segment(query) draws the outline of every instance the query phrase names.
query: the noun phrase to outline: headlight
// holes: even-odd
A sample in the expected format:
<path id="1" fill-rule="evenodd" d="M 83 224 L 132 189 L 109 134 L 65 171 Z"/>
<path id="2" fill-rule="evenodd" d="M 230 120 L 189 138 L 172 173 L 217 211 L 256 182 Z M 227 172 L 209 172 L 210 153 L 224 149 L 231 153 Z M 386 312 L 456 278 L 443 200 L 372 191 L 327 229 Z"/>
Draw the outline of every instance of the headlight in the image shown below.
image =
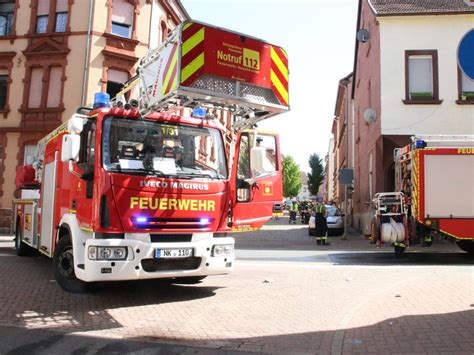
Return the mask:
<path id="1" fill-rule="evenodd" d="M 233 246 L 232 244 L 229 244 L 225 245 L 214 245 L 212 249 L 211 256 L 228 256 L 233 254 Z"/>
<path id="2" fill-rule="evenodd" d="M 127 247 L 105 247 L 89 246 L 88 253 L 88 258 L 91 260 L 126 260 L 128 253 Z"/>

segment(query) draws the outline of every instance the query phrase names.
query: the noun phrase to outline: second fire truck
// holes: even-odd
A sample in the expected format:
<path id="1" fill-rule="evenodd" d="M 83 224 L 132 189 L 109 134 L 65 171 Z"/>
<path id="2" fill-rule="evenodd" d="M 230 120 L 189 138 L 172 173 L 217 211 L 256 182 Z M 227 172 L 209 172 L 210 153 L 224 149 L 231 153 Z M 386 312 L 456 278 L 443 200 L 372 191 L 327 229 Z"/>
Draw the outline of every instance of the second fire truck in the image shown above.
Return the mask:
<path id="1" fill-rule="evenodd" d="M 474 136 L 441 136 L 413 136 L 413 143 L 394 151 L 395 168 L 396 193 L 380 193 L 375 196 L 376 211 L 372 224 L 372 237 L 377 243 L 389 242 L 393 244 L 397 253 L 402 253 L 409 244 L 420 241 L 427 246 L 431 245 L 433 236 L 439 236 L 453 240 L 464 251 L 474 255 Z"/>

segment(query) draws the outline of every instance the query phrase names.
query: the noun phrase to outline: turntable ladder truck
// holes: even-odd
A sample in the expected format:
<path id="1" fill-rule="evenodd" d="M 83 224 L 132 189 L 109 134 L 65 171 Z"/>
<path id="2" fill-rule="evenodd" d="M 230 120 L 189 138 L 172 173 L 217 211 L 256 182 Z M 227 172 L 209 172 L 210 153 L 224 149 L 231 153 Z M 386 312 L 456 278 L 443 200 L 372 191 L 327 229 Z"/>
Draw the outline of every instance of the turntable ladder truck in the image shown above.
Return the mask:
<path id="1" fill-rule="evenodd" d="M 278 136 L 270 132 L 256 130 L 256 124 L 260 121 L 289 110 L 288 91 L 288 58 L 283 49 L 252 37 L 195 21 L 186 21 L 178 26 L 161 46 L 148 52 L 138 65 L 137 74 L 109 104 L 106 94 L 96 94 L 93 108 L 81 108 L 66 122 L 38 142 L 35 163 L 17 168 L 16 184 L 18 189 L 29 190 L 30 198 L 13 201 L 15 245 L 18 255 L 42 254 L 53 259 L 56 280 L 63 289 L 70 292 L 84 292 L 92 282 L 160 278 L 181 282 L 194 283 L 209 275 L 231 273 L 234 262 L 234 240 L 228 232 L 257 230 L 271 218 L 274 204 L 282 201 L 282 173 Z M 220 112 L 232 116 L 232 144 L 224 144 L 229 135 L 220 120 Z"/>

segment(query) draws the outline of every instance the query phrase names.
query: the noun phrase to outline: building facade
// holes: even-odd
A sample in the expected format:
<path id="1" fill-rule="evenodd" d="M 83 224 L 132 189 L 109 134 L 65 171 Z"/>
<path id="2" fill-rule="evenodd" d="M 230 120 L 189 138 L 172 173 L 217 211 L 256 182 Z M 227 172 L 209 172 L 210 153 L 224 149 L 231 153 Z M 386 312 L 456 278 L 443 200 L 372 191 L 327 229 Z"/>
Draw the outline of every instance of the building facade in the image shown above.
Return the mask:
<path id="1" fill-rule="evenodd" d="M 306 173 L 302 171 L 300 171 L 300 180 L 302 184 L 302 185 L 300 189 L 296 198 L 298 201 L 302 201 L 309 200 L 311 196 L 311 194 L 309 190 L 308 181 L 308 177 Z"/>
<path id="2" fill-rule="evenodd" d="M 352 201 L 351 197 L 352 185 L 347 191 L 347 198 L 345 185 L 341 184 L 339 178 L 339 173 L 341 169 L 354 169 L 353 138 L 353 129 L 354 123 L 353 119 L 351 94 L 352 90 L 352 73 L 340 80 L 338 88 L 332 128 L 333 140 L 333 165 L 332 172 L 333 194 L 332 201 L 341 208 L 343 209 L 346 214 L 350 214 Z"/>
<path id="3" fill-rule="evenodd" d="M 359 4 L 353 76 L 351 85 L 350 104 L 354 122 L 348 133 L 348 161 L 350 166 L 352 158 L 355 176 L 352 199 L 353 225 L 364 233 L 370 234 L 370 223 L 373 212 L 371 201 L 376 192 L 393 191 L 395 185 L 393 157 L 393 150 L 410 143 L 412 135 L 451 135 L 474 134 L 474 82 L 465 76 L 457 65 L 457 48 L 464 35 L 474 27 L 474 8 L 467 5 L 461 0 L 433 0 L 429 2 L 422 0 L 360 0 Z"/>
<path id="4" fill-rule="evenodd" d="M 149 48 L 155 47 L 165 39 L 169 31 L 189 16 L 179 0 L 1 0 L 0 4 L 0 232 L 8 232 L 12 200 L 21 193 L 15 190 L 15 171 L 17 166 L 32 162 L 38 140 L 71 116 L 81 106 L 91 105 L 95 92 L 107 92 L 113 97 L 121 88 L 121 84 L 135 74 L 136 64 Z"/>

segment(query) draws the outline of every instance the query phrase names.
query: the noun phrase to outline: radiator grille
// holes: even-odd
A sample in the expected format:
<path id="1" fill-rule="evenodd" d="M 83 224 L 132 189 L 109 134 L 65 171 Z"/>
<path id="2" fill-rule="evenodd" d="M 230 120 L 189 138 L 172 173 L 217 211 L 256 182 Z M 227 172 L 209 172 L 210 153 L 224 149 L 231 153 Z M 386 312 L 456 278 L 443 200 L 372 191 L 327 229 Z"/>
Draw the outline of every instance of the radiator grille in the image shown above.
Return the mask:
<path id="1" fill-rule="evenodd" d="M 150 234 L 150 238 L 152 243 L 163 242 L 191 242 L 192 238 L 192 234 Z"/>
<path id="2" fill-rule="evenodd" d="M 141 262 L 142 267 L 145 272 L 172 271 L 187 270 L 193 270 L 198 269 L 201 263 L 202 258 L 198 257 L 188 257 L 190 258 L 174 259 L 143 259 Z"/>

